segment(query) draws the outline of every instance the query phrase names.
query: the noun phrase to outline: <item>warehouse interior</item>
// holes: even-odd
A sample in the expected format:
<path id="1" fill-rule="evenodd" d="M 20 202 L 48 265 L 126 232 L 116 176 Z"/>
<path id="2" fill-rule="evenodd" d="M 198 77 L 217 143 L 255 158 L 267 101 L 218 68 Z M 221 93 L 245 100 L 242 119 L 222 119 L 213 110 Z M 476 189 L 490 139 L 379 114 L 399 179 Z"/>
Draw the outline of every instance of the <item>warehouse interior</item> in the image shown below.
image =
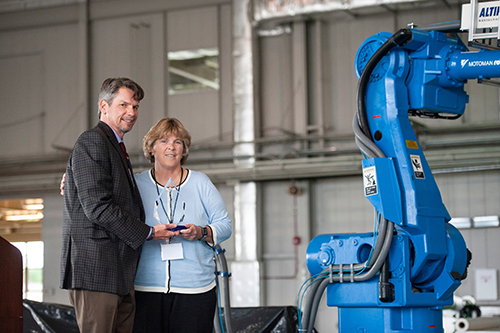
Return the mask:
<path id="1" fill-rule="evenodd" d="M 460 20 L 465 0 L 181 0 L 0 0 L 0 95 L 3 102 L 0 112 L 0 236 L 25 248 L 22 252 L 40 258 L 34 266 L 25 266 L 25 297 L 42 302 L 70 305 L 67 292 L 59 287 L 63 199 L 58 189 L 71 150 L 79 134 L 97 124 L 98 89 L 107 77 L 131 77 L 146 90 L 135 127 L 125 138 L 135 173 L 152 168 L 142 152 L 142 137 L 162 116 L 180 119 L 193 138 L 186 167 L 207 174 L 223 196 L 233 224 L 233 236 L 222 244 L 231 272 L 231 307 L 297 306 L 298 291 L 310 275 L 306 262 L 307 245 L 315 236 L 327 233 L 360 233 L 373 231 L 373 207 L 363 194 L 362 155 L 356 145 L 351 123 L 356 111 L 357 78 L 353 61 L 362 42 L 373 34 Z M 500 87 L 471 80 L 464 86 L 470 100 L 462 117 L 452 120 L 411 117 L 412 125 L 434 176 L 447 209 L 473 256 L 468 277 L 454 293 L 460 297 L 472 296 L 485 313 L 500 315 L 498 288 L 500 222 Z M 318 332 L 338 332 L 337 308 L 327 306 L 323 297 L 314 326 Z M 484 273 L 491 277 L 486 296 L 479 275 Z M 467 44 L 467 32 L 458 36 Z"/>

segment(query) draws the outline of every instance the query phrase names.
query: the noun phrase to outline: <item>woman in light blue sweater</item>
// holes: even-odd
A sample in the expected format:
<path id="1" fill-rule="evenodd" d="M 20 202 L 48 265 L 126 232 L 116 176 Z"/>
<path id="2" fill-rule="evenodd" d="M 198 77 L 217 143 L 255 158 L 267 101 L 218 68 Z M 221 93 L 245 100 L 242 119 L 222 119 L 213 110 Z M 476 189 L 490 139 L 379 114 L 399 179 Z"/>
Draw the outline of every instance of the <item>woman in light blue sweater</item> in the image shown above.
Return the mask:
<path id="1" fill-rule="evenodd" d="M 136 179 L 140 192 L 146 214 L 146 223 L 151 226 L 161 223 L 178 225 L 185 229 L 180 230 L 179 235 L 167 241 L 147 241 L 143 245 L 135 281 L 136 299 L 137 304 L 134 332 L 167 332 L 172 333 L 183 332 L 212 333 L 216 302 L 215 264 L 212 247 L 228 239 L 232 232 L 231 221 L 220 193 L 205 174 L 182 168 L 188 156 L 191 139 L 189 134 L 180 121 L 174 118 L 163 118 L 155 124 L 145 136 L 143 142 L 144 154 L 155 167 L 136 175 Z"/>

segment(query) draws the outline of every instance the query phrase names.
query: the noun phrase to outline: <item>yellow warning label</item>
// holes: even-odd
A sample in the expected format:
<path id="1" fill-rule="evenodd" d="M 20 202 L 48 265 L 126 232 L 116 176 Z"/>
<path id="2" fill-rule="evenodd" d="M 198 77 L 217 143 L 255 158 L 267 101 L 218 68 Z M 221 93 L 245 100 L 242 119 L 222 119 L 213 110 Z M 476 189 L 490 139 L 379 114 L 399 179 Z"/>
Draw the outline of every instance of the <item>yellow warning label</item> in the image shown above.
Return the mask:
<path id="1" fill-rule="evenodd" d="M 418 149 L 418 142 L 416 141 L 410 140 L 406 140 L 407 148 L 414 149 Z"/>

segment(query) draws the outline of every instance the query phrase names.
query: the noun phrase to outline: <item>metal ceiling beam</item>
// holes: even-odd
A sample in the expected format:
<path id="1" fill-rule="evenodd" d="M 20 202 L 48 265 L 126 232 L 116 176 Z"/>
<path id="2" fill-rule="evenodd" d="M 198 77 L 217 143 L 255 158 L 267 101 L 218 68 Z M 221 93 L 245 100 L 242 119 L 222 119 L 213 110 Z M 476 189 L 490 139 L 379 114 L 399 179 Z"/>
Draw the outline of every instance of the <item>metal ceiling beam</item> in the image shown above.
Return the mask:
<path id="1" fill-rule="evenodd" d="M 258 146 L 261 152 L 253 155 L 256 160 L 254 166 L 241 168 L 235 161 L 240 157 L 245 159 L 244 155 L 238 156 L 233 153 L 234 141 L 223 145 L 206 143 L 192 146 L 186 166 L 191 169 L 204 172 L 216 183 L 229 183 L 241 181 L 259 181 L 359 175 L 361 171 L 361 155 L 355 145 L 351 134 L 347 135 L 330 134 L 321 136 L 316 135 L 302 136 L 295 135 L 256 139 L 246 143 Z M 415 121 L 413 125 L 433 172 L 444 173 L 496 169 L 500 169 L 500 138 L 497 133 L 500 129 L 499 124 L 432 128 L 428 128 Z M 37 156 L 3 158 L 0 162 L 0 196 L 7 196 L 50 192 L 57 194 L 61 177 L 65 170 L 69 152 Z M 139 152 L 130 152 L 135 172 L 143 171 L 152 167 Z M 316 142 L 323 139 L 327 144 L 324 149 L 294 149 L 293 143 L 303 141 Z"/>
<path id="2" fill-rule="evenodd" d="M 461 0 L 433 0 L 429 1 L 417 0 L 348 0 L 344 1 L 334 0 L 310 0 L 306 2 L 298 0 L 292 0 L 284 2 L 278 2 L 274 0 L 252 0 L 253 12 L 253 24 L 256 25 L 261 22 L 288 19 L 303 16 L 312 16 L 320 14 L 336 12 L 347 12 L 351 15 L 357 15 L 356 11 L 361 9 L 383 7 L 392 11 L 397 11 L 399 8 L 409 4 L 416 6 L 420 5 L 424 6 L 444 4 L 449 7 L 453 4 L 461 4 Z"/>

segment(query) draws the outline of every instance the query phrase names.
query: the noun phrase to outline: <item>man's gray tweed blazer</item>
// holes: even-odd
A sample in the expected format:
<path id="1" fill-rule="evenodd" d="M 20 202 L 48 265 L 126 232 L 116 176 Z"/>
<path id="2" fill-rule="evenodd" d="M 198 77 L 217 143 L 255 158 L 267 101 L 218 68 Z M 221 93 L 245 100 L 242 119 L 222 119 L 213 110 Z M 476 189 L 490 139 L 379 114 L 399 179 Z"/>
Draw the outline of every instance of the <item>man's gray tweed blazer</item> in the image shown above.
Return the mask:
<path id="1" fill-rule="evenodd" d="M 150 229 L 145 223 L 145 217 L 141 198 L 131 171 L 129 172 L 126 161 L 114 133 L 108 125 L 100 121 L 94 128 L 84 132 L 78 139 L 74 146 L 67 165 L 64 193 L 63 232 L 61 264 L 61 289 L 79 289 L 125 295 L 132 289 L 141 245 L 148 236 Z"/>

